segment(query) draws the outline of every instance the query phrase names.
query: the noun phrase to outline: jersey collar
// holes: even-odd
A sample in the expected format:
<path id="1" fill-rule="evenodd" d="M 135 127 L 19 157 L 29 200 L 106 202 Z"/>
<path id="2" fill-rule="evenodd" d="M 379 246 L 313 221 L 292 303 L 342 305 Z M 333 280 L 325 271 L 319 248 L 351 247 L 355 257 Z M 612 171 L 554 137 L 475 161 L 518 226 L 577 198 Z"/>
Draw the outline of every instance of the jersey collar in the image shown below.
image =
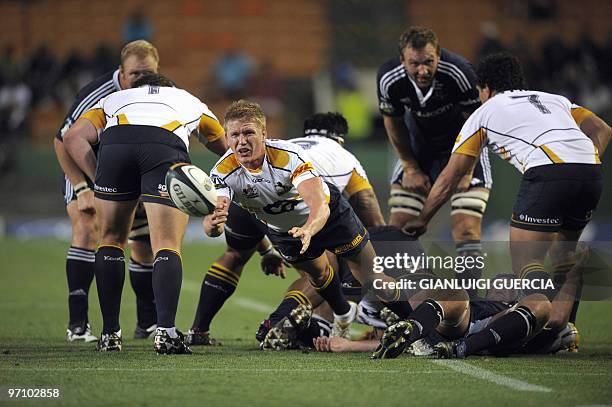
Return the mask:
<path id="1" fill-rule="evenodd" d="M 435 76 L 429 89 L 425 95 L 424 96 L 421 90 L 416 83 L 412 78 L 410 75 L 406 75 L 412 84 L 414 88 L 421 107 L 424 107 L 428 99 L 432 96 L 434 88 L 435 88 L 436 81 Z"/>
<path id="2" fill-rule="evenodd" d="M 119 75 L 120 71 L 118 68 L 113 74 L 112 78 L 116 91 L 118 91 L 122 90 L 119 79 Z"/>

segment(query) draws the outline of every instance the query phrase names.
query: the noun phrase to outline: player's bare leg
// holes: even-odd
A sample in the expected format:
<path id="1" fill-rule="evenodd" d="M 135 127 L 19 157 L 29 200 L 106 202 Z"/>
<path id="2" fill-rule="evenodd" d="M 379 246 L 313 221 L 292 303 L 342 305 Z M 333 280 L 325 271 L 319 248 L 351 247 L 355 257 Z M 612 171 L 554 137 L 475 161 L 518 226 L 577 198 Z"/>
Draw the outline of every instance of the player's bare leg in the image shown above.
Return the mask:
<path id="1" fill-rule="evenodd" d="M 462 257 L 475 258 L 483 256 L 481 237 L 481 225 L 489 194 L 489 189 L 481 187 L 475 187 L 463 192 L 454 194 L 451 200 L 451 222 L 452 234 L 456 247 L 457 254 Z M 479 266 L 475 266 L 455 275 L 457 278 L 468 279 L 476 279 L 481 278 L 483 270 Z M 477 290 L 468 290 L 471 299 L 477 297 Z"/>

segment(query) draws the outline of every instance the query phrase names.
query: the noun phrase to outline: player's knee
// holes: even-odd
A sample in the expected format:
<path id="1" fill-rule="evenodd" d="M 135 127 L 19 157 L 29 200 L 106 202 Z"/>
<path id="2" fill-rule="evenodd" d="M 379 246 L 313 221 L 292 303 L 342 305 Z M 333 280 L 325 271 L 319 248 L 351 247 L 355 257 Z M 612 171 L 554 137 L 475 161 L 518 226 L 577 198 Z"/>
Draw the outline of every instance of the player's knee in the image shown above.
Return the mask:
<path id="1" fill-rule="evenodd" d="M 522 306 L 527 308 L 535 316 L 536 322 L 536 326 L 541 327 L 545 325 L 549 320 L 551 315 L 552 307 L 551 303 L 548 299 L 546 295 L 538 293 L 532 294 L 526 297 L 519 302 L 517 306 Z"/>
<path id="2" fill-rule="evenodd" d="M 85 248 L 93 248 L 97 244 L 99 237 L 99 230 L 93 217 L 89 216 L 85 216 L 78 220 L 72 224 L 72 244 L 75 246 Z"/>
<path id="3" fill-rule="evenodd" d="M 251 257 L 250 253 L 244 251 L 240 251 L 230 247 L 227 247 L 226 250 L 218 261 L 221 264 L 225 267 L 240 275 L 245 265 Z"/>
<path id="4" fill-rule="evenodd" d="M 390 197 L 388 203 L 390 210 L 390 216 L 389 223 L 391 226 L 402 227 L 408 221 L 414 219 L 419 216 L 423 207 L 426 197 L 420 194 L 409 192 L 400 188 L 391 188 Z"/>
<path id="5" fill-rule="evenodd" d="M 451 199 L 451 209 L 452 229 L 453 239 L 457 242 L 480 240 L 480 226 L 482 218 L 486 209 L 489 194 L 489 190 L 469 190 L 464 192 L 454 194 Z"/>

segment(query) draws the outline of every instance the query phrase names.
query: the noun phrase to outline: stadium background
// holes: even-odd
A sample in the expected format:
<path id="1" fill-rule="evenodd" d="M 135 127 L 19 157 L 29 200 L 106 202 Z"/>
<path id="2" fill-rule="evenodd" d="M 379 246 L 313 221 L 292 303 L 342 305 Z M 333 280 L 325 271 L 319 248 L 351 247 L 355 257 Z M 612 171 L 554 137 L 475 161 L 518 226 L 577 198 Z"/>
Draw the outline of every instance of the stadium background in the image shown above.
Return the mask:
<path id="1" fill-rule="evenodd" d="M 207 103 L 221 118 L 229 100 L 242 96 L 260 101 L 270 117 L 270 135 L 283 139 L 300 135 L 302 118 L 316 111 L 341 110 L 348 118 L 352 130 L 347 145 L 362 161 L 386 210 L 387 178 L 394 160 L 376 106 L 375 73 L 379 64 L 395 53 L 397 36 L 410 24 L 429 26 L 437 32 L 442 46 L 461 54 L 475 64 L 480 56 L 495 49 L 512 49 L 524 62 L 532 88 L 561 93 L 593 110 L 612 123 L 612 32 L 608 26 L 612 18 L 612 3 L 594 0 L 574 1 L 552 0 L 489 0 L 420 2 L 395 0 L 370 1 L 322 1 L 245 0 L 221 2 L 190 0 L 174 1 L 96 0 L 85 3 L 75 0 L 1 0 L 0 5 L 0 192 L 0 234 L 21 236 L 66 235 L 65 213 L 59 190 L 62 175 L 52 150 L 52 139 L 78 88 L 95 76 L 117 66 L 119 50 L 128 39 L 147 37 L 159 48 L 162 72 Z M 495 159 L 493 193 L 485 218 L 485 239 L 505 240 L 507 223 L 519 177 L 515 170 Z M 589 239 L 612 240 L 612 195 L 606 188 L 599 210 L 587 235 Z M 214 159 L 194 142 L 192 149 L 195 161 L 208 171 Z M 433 227 L 431 238 L 449 238 L 445 212 Z"/>

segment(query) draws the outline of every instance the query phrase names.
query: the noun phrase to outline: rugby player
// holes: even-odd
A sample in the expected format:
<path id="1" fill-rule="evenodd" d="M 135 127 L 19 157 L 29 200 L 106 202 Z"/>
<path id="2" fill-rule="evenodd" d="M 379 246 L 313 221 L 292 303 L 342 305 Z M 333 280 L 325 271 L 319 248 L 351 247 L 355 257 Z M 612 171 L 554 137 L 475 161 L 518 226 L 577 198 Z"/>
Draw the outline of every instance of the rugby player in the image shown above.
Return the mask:
<path id="1" fill-rule="evenodd" d="M 307 150 L 315 167 L 325 181 L 335 185 L 348 199 L 356 214 L 366 227 L 384 225 L 384 220 L 378 202 L 364 170 L 357 158 L 342 147 L 349 130 L 347 121 L 340 113 L 316 113 L 304 121 L 304 136 L 288 140 Z M 256 247 L 265 235 L 256 218 L 251 214 L 237 205 L 231 204 L 225 229 L 226 251 L 210 268 L 203 282 L 194 323 L 187 336 L 188 342 L 193 345 L 210 345 L 217 342 L 209 336 L 210 323 L 225 302 L 234 292 L 244 266 L 252 256 Z M 313 301 L 318 304 L 323 301 L 309 283 L 306 277 L 302 277 L 291 284 L 284 298 L 270 318 L 263 322 L 257 335 L 260 343 L 270 328 L 300 304 Z M 263 253 L 262 266 L 266 274 L 284 275 L 284 267 L 281 259 L 276 253 L 271 243 L 267 243 L 270 253 Z M 345 292 L 356 289 L 360 291 L 359 285 L 344 262 L 338 262 L 333 255 L 328 257 L 334 270 L 338 270 Z"/>
<path id="2" fill-rule="evenodd" d="M 124 274 L 124 251 L 132 218 L 137 207 L 138 199 L 142 198 L 149 222 L 152 249 L 155 253 L 153 285 L 158 320 L 154 343 L 155 352 L 162 354 L 192 353 L 184 343 L 182 334 L 175 329 L 175 319 L 182 279 L 181 242 L 188 219 L 187 215 L 176 208 L 165 189 L 165 174 L 174 163 L 190 162 L 188 153 L 189 137 L 192 133 L 210 150 L 220 155 L 226 151 L 223 129 L 214 114 L 199 100 L 185 91 L 174 87 L 173 82 L 158 74 L 148 74 L 134 82 L 134 88 L 113 93 L 88 110 L 70 129 L 64 137 L 67 149 L 83 172 L 95 181 L 95 207 L 100 221 L 101 239 L 96 255 L 95 270 L 104 326 L 97 347 L 99 351 L 121 351 L 122 343 L 119 314 Z M 99 138 L 100 145 L 97 159 L 91 147 Z"/>
<path id="3" fill-rule="evenodd" d="M 404 226 L 405 232 L 417 236 L 423 234 L 430 220 L 477 161 L 482 149 L 487 146 L 518 169 L 523 176 L 510 223 L 510 240 L 513 272 L 518 278 L 545 279 L 551 277 L 544 269 L 544 260 L 550 248 L 551 260 L 564 268 L 575 263 L 576 244 L 598 203 L 602 192 L 602 179 L 600 155 L 604 152 L 610 139 L 612 131 L 606 123 L 587 109 L 573 104 L 563 96 L 536 91 L 527 90 L 521 66 L 516 57 L 505 52 L 484 58 L 478 69 L 478 88 L 482 105 L 464 124 L 456 141 L 451 159 L 434 185 L 419 217 Z M 551 299 L 554 290 L 543 291 Z M 574 323 L 577 305 L 570 320 Z"/>
<path id="4" fill-rule="evenodd" d="M 264 114 L 258 104 L 241 100 L 231 104 L 225 116 L 226 139 L 231 150 L 225 153 L 210 173 L 219 195 L 216 211 L 204 218 L 204 229 L 209 236 L 220 236 L 227 218 L 230 201 L 236 202 L 251 212 L 267 226 L 265 232 L 284 258 L 298 270 L 308 275 L 311 283 L 333 310 L 336 323 L 344 327 L 354 320 L 357 311 L 355 303 L 349 304 L 341 290 L 339 278 L 325 257 L 325 249 L 346 259 L 357 278 L 366 287 L 372 287 L 374 276 L 372 271 L 374 252 L 366 230 L 337 188 L 322 181 L 307 154 L 299 145 L 285 141 L 267 139 Z M 402 301 L 400 290 L 378 290 L 377 294 L 397 309 L 398 314 L 406 316 L 410 311 L 409 303 Z M 381 273 L 378 278 L 391 282 L 395 280 Z"/>
<path id="5" fill-rule="evenodd" d="M 64 135 L 83 113 L 93 106 L 102 98 L 116 91 L 131 88 L 134 81 L 146 73 L 157 72 L 159 64 L 159 56 L 156 48 L 147 41 L 139 40 L 127 44 L 122 50 L 120 67 L 94 80 L 79 91 L 54 140 L 54 146 L 58 160 L 64 172 L 63 192 L 67 210 L 72 226 L 72 238 L 66 261 L 66 273 L 69 291 L 69 321 L 67 331 L 67 341 L 94 341 L 98 339 L 92 334 L 88 319 L 88 294 L 94 275 L 95 249 L 99 239 L 99 233 L 94 206 L 93 182 L 81 171 L 67 152 L 63 143 Z M 130 281 L 136 295 L 137 305 L 137 323 L 134 338 L 148 338 L 155 330 L 156 318 L 152 284 L 153 256 L 150 245 L 147 221 L 141 205 L 136 214 L 130 234 L 131 255 L 129 263 Z"/>
<path id="6" fill-rule="evenodd" d="M 377 79 L 379 107 L 387 134 L 399 157 L 392 176 L 389 204 L 391 213 L 388 224 L 401 228 L 406 222 L 419 216 L 432 184 L 448 162 L 455 138 L 467 118 L 480 104 L 475 84 L 476 76 L 470 63 L 461 56 L 440 47 L 436 34 L 430 29 L 422 27 L 409 27 L 399 38 L 399 54 L 384 63 L 379 69 Z M 452 192 L 451 222 L 452 234 L 458 255 L 476 257 L 482 255 L 480 228 L 492 184 L 488 155 L 484 151 L 472 172 L 466 174 Z M 477 278 L 483 273 L 479 267 L 473 267 L 462 273 L 458 273 L 456 277 Z M 475 295 L 476 290 L 471 290 L 469 295 Z"/>

